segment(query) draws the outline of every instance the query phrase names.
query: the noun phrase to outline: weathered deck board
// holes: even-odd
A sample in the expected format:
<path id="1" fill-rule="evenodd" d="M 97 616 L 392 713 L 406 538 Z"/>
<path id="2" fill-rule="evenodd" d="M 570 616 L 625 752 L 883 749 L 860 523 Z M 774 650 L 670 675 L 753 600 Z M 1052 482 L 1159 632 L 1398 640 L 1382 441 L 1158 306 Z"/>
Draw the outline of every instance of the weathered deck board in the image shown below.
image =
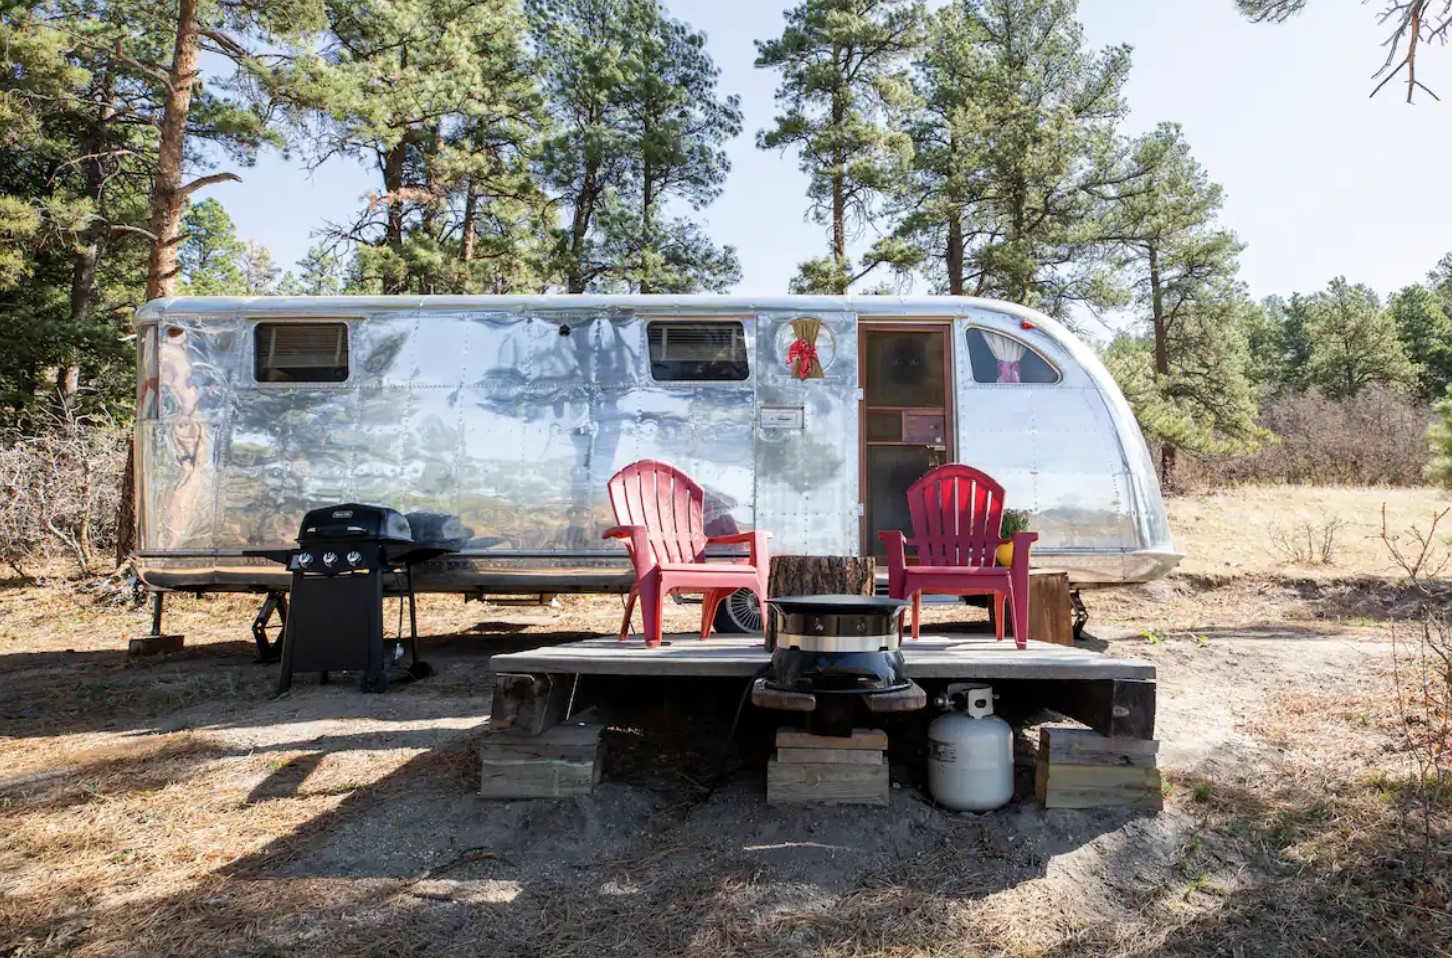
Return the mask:
<path id="1" fill-rule="evenodd" d="M 638 638 L 624 643 L 611 636 L 493 656 L 492 667 L 496 672 L 525 673 L 561 673 L 666 676 L 749 677 L 770 660 L 759 636 L 714 636 L 705 642 L 693 634 L 666 635 L 667 644 L 648 650 Z M 1048 680 L 1155 679 L 1156 668 L 1148 662 L 1113 658 L 1087 650 L 1031 641 L 1026 649 L 1018 650 L 1011 641 L 998 642 L 990 636 L 958 636 L 924 635 L 918 641 L 906 640 L 902 646 L 909 676 L 919 679 Z"/>

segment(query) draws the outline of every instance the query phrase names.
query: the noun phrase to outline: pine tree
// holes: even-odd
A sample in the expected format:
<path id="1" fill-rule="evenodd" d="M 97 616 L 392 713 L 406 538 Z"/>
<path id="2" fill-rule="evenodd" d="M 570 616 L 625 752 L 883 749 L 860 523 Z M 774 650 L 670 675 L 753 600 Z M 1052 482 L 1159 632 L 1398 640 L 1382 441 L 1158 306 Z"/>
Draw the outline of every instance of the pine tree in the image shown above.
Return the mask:
<path id="1" fill-rule="evenodd" d="M 326 296 L 337 295 L 343 291 L 345 278 L 345 265 L 339 255 L 329 246 L 320 244 L 310 247 L 298 264 L 299 272 L 296 277 L 289 270 L 278 283 L 278 292 L 282 295 L 311 296 Z"/>
<path id="2" fill-rule="evenodd" d="M 1131 64 L 1127 46 L 1088 51 L 1076 16 L 1078 0 L 959 0 L 934 15 L 917 79 L 926 108 L 912 126 L 917 161 L 909 188 L 896 205 L 903 213 L 898 234 L 915 242 L 930 262 L 929 274 L 945 292 L 995 296 L 1065 315 L 1072 304 L 1120 305 L 1110 263 L 1100 255 L 1103 216 L 1118 194 L 1132 189 L 1139 171 L 1122 163 L 1115 132 L 1126 111 L 1121 95 Z"/>
<path id="3" fill-rule="evenodd" d="M 1426 471 L 1428 479 L 1452 490 L 1452 389 L 1449 393 L 1434 406 L 1436 417 L 1429 431 L 1432 456 Z"/>
<path id="4" fill-rule="evenodd" d="M 1236 278 L 1241 247 L 1234 235 L 1214 223 L 1223 204 L 1222 192 L 1193 157 L 1177 126 L 1167 124 L 1140 139 L 1134 146 L 1131 165 L 1140 172 L 1136 188 L 1116 205 L 1110 235 L 1128 268 L 1136 311 L 1146 326 L 1156 402 L 1175 411 L 1173 417 L 1160 408 L 1147 424 L 1148 432 L 1161 443 L 1161 482 L 1173 486 L 1178 449 L 1184 447 L 1196 452 L 1237 454 L 1252 451 L 1267 435 L 1256 423 L 1258 408 L 1249 376 L 1250 350 L 1246 331 L 1260 326 L 1259 307 L 1249 301 Z M 1116 355 L 1122 373 L 1128 348 L 1122 345 Z M 1146 409 L 1146 390 L 1142 390 L 1137 408 Z M 1171 426 L 1156 425 L 1156 417 Z"/>
<path id="5" fill-rule="evenodd" d="M 1422 399 L 1430 401 L 1442 397 L 1452 382 L 1452 315 L 1448 312 L 1446 302 L 1432 290 L 1420 285 L 1405 287 L 1390 299 L 1388 308 L 1405 352 L 1415 368 L 1417 390 Z"/>
<path id="6" fill-rule="evenodd" d="M 806 0 L 786 13 L 786 26 L 780 38 L 757 42 L 757 67 L 781 71 L 776 98 L 782 110 L 771 128 L 758 133 L 757 142 L 761 149 L 798 150 L 801 168 L 809 177 L 810 216 L 829 227 L 829 256 L 802 263 L 792 291 L 845 294 L 850 285 L 884 262 L 901 271 L 917 266 L 916 249 L 891 240 L 875 245 L 858 268 L 848 261 L 848 238 L 873 220 L 882 197 L 906 176 L 912 157 L 912 141 L 892 120 L 913 106 L 913 94 L 906 63 L 921 41 L 924 8 L 920 0 Z"/>
<path id="7" fill-rule="evenodd" d="M 489 213 L 498 207 L 498 222 L 509 224 L 511 241 L 536 222 L 540 197 L 528 172 L 526 151 L 539 119 L 537 93 L 524 48 L 525 24 L 516 0 L 326 0 L 326 36 L 318 51 L 297 50 L 280 91 L 295 112 L 299 129 L 309 133 L 308 156 L 314 165 L 336 155 L 356 157 L 377 166 L 382 185 L 355 222 L 330 230 L 331 240 L 359 244 L 360 267 L 380 277 L 383 293 L 472 290 L 498 276 L 517 282 L 516 264 L 506 262 L 492 278 L 475 255 Z"/>
<path id="8" fill-rule="evenodd" d="M 255 241 L 250 240 L 245 243 L 239 264 L 243 280 L 243 287 L 246 294 L 257 296 L 273 294 L 277 292 L 279 268 L 274 265 L 270 251 L 266 247 Z"/>
<path id="9" fill-rule="evenodd" d="M 539 175 L 562 209 L 563 226 L 553 230 L 559 282 L 568 293 L 601 290 L 653 292 L 723 289 L 740 278 L 734 250 L 715 247 L 697 222 L 667 215 L 667 207 L 678 202 L 698 211 L 717 199 L 729 167 L 723 146 L 741 128 L 738 99 L 718 95 L 718 70 L 706 50 L 704 36 L 666 15 L 655 0 L 530 0 L 528 9 L 554 130 L 540 150 Z"/>
<path id="10" fill-rule="evenodd" d="M 221 295 L 241 295 L 248 292 L 248 278 L 244 265 L 249 249 L 237 236 L 233 222 L 220 202 L 210 198 L 191 205 L 182 219 L 182 239 L 177 256 L 180 291 L 186 295 L 212 296 Z"/>
<path id="11" fill-rule="evenodd" d="M 1414 380 L 1414 371 L 1399 340 L 1391 315 L 1383 309 L 1375 292 L 1363 285 L 1352 285 L 1342 276 L 1330 282 L 1327 289 L 1308 298 L 1306 331 L 1310 344 L 1307 372 L 1308 383 L 1332 399 L 1356 397 L 1369 385 L 1407 386 Z"/>

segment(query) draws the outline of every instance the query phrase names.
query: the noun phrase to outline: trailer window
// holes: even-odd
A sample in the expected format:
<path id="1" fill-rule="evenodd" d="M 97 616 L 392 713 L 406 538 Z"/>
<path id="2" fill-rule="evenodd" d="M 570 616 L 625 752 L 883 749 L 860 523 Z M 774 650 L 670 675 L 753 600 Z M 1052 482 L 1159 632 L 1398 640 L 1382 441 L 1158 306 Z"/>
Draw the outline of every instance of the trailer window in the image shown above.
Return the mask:
<path id="1" fill-rule="evenodd" d="M 339 322 L 261 322 L 255 326 L 255 353 L 254 372 L 256 381 L 275 383 L 333 383 L 346 381 L 349 374 L 349 360 L 347 324 Z"/>
<path id="2" fill-rule="evenodd" d="M 737 322 L 689 323 L 685 322 L 651 322 L 647 328 L 652 377 L 657 381 L 743 381 L 750 377 L 744 326 Z"/>
<path id="3" fill-rule="evenodd" d="M 968 347 L 974 382 L 982 384 L 1010 384 L 1017 383 L 1050 384 L 1058 383 L 1061 378 L 1059 371 L 1045 359 L 1021 341 L 999 332 L 971 326 L 967 331 Z"/>

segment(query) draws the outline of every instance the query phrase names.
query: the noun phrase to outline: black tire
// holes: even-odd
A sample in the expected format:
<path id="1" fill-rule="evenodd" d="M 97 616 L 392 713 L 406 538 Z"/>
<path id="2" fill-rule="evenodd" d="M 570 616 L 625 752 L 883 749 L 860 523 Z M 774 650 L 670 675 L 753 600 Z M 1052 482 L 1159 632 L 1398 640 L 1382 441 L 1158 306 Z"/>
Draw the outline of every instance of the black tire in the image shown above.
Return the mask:
<path id="1" fill-rule="evenodd" d="M 419 661 L 408 667 L 407 671 L 415 680 L 427 678 L 435 674 L 434 668 L 428 663 L 423 661 Z"/>
<path id="2" fill-rule="evenodd" d="M 716 632 L 725 635 L 734 635 L 758 633 L 762 630 L 762 615 L 756 595 L 749 590 L 742 589 L 732 594 L 719 605 L 716 611 L 713 624 Z"/>
<path id="3" fill-rule="evenodd" d="M 371 693 L 376 694 L 386 692 L 388 685 L 388 678 L 386 673 L 369 673 L 364 675 L 361 684 L 361 691 L 364 693 Z"/>

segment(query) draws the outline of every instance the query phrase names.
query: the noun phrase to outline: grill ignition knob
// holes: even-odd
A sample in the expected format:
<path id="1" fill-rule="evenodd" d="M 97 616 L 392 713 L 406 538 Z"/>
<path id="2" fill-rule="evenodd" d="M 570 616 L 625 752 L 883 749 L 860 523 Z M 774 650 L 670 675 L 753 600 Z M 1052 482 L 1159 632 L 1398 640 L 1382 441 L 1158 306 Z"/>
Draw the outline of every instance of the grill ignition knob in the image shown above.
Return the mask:
<path id="1" fill-rule="evenodd" d="M 327 552 L 323 554 L 323 561 L 326 566 L 331 567 L 336 564 L 338 556 L 332 552 Z"/>
<path id="2" fill-rule="evenodd" d="M 298 554 L 297 563 L 301 568 L 306 568 L 312 564 L 314 560 L 313 554 L 306 552 Z"/>
<path id="3" fill-rule="evenodd" d="M 353 566 L 358 565 L 362 560 L 362 554 L 358 551 L 354 550 L 349 552 L 346 556 L 348 563 Z"/>

